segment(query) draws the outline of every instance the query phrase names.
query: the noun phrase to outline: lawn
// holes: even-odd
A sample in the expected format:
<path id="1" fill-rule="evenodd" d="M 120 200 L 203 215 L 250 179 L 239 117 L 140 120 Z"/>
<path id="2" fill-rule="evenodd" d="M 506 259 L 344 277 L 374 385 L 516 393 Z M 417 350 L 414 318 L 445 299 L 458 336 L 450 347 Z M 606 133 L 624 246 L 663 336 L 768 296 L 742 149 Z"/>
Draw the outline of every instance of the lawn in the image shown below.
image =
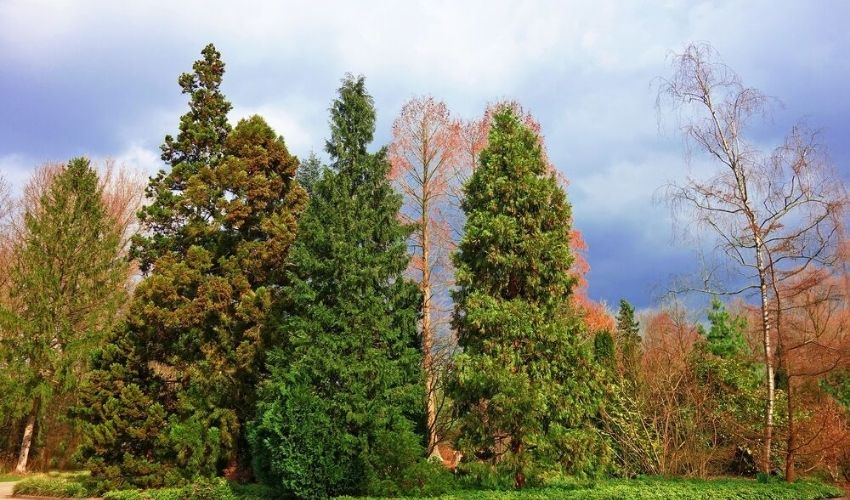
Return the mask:
<path id="1" fill-rule="evenodd" d="M 615 499 L 748 499 L 794 500 L 832 498 L 843 496 L 844 492 L 837 487 L 813 480 L 802 480 L 791 484 L 776 480 L 765 482 L 743 479 L 716 479 L 708 480 L 686 479 L 645 478 L 632 480 L 614 479 L 591 482 L 566 482 L 545 487 L 503 491 L 495 490 L 457 489 L 435 498 L 448 499 L 588 499 L 592 500 Z M 259 485 L 238 485 L 220 480 L 200 482 L 179 488 L 168 488 L 142 491 L 128 490 L 109 492 L 104 496 L 105 500 L 264 500 L 278 498 L 271 490 Z M 86 474 L 47 474 L 31 476 L 16 484 L 15 493 L 20 494 L 79 498 L 94 495 L 89 486 L 91 482 Z M 13 481 L 20 476 L 5 475 Z"/>
<path id="2" fill-rule="evenodd" d="M 814 481 L 801 481 L 789 484 L 781 481 L 773 481 L 766 483 L 760 483 L 753 480 L 733 479 L 693 480 L 651 478 L 634 480 L 613 479 L 582 485 L 571 485 L 555 486 L 517 491 L 460 491 L 439 498 L 456 499 L 585 499 L 593 500 L 622 499 L 769 499 L 776 500 L 832 498 L 845 495 L 843 491 L 833 486 Z"/>

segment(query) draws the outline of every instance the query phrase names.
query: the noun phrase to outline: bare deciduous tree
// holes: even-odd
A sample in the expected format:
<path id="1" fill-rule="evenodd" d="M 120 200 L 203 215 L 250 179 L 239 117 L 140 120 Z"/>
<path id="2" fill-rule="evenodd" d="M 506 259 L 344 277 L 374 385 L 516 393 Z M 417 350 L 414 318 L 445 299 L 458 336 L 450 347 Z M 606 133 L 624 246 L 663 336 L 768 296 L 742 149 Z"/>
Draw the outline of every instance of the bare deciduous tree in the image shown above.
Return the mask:
<path id="1" fill-rule="evenodd" d="M 674 58 L 674 72 L 671 79 L 662 81 L 658 104 L 670 103 L 682 113 L 683 131 L 687 139 L 720 167 L 709 176 L 690 177 L 682 184 L 671 185 L 668 192 L 673 209 L 716 237 L 718 247 L 739 272 L 738 285 L 721 293 L 757 294 L 760 305 L 760 324 L 767 391 L 761 469 L 769 472 L 774 422 L 774 362 L 776 330 L 771 303 L 778 299 L 776 292 L 781 282 L 792 279 L 812 266 L 829 266 L 836 255 L 841 219 L 847 207 L 845 192 L 817 141 L 817 134 L 800 126 L 794 127 L 782 145 L 768 152 L 762 151 L 745 135 L 752 119 L 769 110 L 770 99 L 759 91 L 745 86 L 734 72 L 720 61 L 714 49 L 706 44 L 692 44 Z M 704 291 L 719 292 L 709 283 L 705 283 Z"/>
<path id="2" fill-rule="evenodd" d="M 437 399 L 439 390 L 435 362 L 435 340 L 439 331 L 448 325 L 449 315 L 448 292 L 453 276 L 450 256 L 455 246 L 448 218 L 451 189 L 456 184 L 457 164 L 459 152 L 458 123 L 452 119 L 446 105 L 430 97 L 414 98 L 405 104 L 393 125 L 393 140 L 388 152 L 392 166 L 391 177 L 405 199 L 401 214 L 416 226 L 411 243 L 413 251 L 410 269 L 422 292 L 421 340 L 423 353 L 423 368 L 425 376 L 428 454 L 433 452 L 441 437 L 438 427 L 438 413 L 443 404 Z"/>

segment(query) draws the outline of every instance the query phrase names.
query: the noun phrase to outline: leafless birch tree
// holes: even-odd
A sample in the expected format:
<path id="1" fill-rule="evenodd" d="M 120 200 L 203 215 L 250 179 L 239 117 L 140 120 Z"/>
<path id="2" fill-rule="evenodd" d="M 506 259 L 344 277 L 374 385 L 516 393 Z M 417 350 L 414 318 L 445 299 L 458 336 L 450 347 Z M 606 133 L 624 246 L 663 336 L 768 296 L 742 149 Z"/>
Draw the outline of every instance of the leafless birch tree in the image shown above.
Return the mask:
<path id="1" fill-rule="evenodd" d="M 716 167 L 686 179 L 683 183 L 669 186 L 668 196 L 676 213 L 715 237 L 718 249 L 740 274 L 730 288 L 721 291 L 728 294 L 752 294 L 758 297 L 761 317 L 760 323 L 766 390 L 761 467 L 767 473 L 771 468 L 771 452 L 774 427 L 776 318 L 771 314 L 782 282 L 793 278 L 815 266 L 828 266 L 833 262 L 838 244 L 842 218 L 847 206 L 844 189 L 831 168 L 814 132 L 796 125 L 781 145 L 770 151 L 763 151 L 747 134 L 752 120 L 769 111 L 771 100 L 757 89 L 746 87 L 735 73 L 721 62 L 715 50 L 707 44 L 692 44 L 673 58 L 674 70 L 671 78 L 663 81 L 659 94 L 659 106 L 670 104 L 680 112 L 683 132 L 690 144 L 707 156 Z M 707 283 L 704 291 L 719 292 Z"/>

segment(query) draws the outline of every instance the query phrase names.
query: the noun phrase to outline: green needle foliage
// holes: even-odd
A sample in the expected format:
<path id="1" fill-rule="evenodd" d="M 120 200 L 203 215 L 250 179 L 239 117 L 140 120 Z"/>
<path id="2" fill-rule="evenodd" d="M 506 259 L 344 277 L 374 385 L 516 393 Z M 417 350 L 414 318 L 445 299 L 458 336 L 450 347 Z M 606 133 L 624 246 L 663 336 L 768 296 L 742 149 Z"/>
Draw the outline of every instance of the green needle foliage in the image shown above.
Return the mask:
<path id="1" fill-rule="evenodd" d="M 621 299 L 619 310 L 617 316 L 617 343 L 619 347 L 620 355 L 621 374 L 624 378 L 626 383 L 633 385 L 637 383 L 641 353 L 641 338 L 639 332 L 639 324 L 636 320 L 634 307 L 625 299 Z"/>
<path id="2" fill-rule="evenodd" d="M 162 157 L 172 168 L 152 179 L 148 190 L 155 200 L 140 213 L 144 231 L 134 241 L 135 254 L 148 274 L 138 287 L 124 327 L 117 331 L 112 342 L 97 354 L 83 412 L 90 424 L 87 446 L 81 451 L 95 474 L 113 483 L 127 482 L 146 487 L 178 482 L 185 478 L 216 475 L 226 467 L 247 471 L 249 462 L 244 431 L 247 420 L 253 416 L 256 390 L 264 364 L 263 353 L 268 344 L 265 321 L 282 282 L 284 263 L 296 233 L 297 218 L 306 204 L 306 194 L 293 178 L 299 164 L 278 135 L 258 115 L 241 121 L 231 131 L 225 116 L 230 107 L 219 90 L 224 66 L 212 45 L 206 47 L 192 74 L 183 74 L 178 81 L 190 100 L 190 111 L 182 117 L 177 138 L 166 136 Z"/>
<path id="3" fill-rule="evenodd" d="M 414 433 L 415 424 L 421 417 L 422 396 L 420 367 L 421 357 L 417 348 L 418 292 L 416 285 L 402 277 L 408 263 L 406 240 L 412 228 L 401 223 L 397 215 L 402 202 L 387 180 L 389 168 L 385 147 L 373 154 L 366 151 L 374 136 L 375 110 L 362 78 L 345 78 L 331 109 L 331 137 L 326 146 L 333 164 L 313 185 L 309 205 L 301 220 L 299 236 L 291 254 L 291 269 L 277 317 L 280 340 L 269 356 L 270 377 L 262 387 L 257 417 L 251 432 L 256 474 L 283 494 L 310 497 L 345 494 L 394 493 L 395 482 L 422 456 L 421 437 Z"/>
<path id="4" fill-rule="evenodd" d="M 326 168 L 312 151 L 306 160 L 302 162 L 296 174 L 296 179 L 302 186 L 306 190 L 308 194 L 312 194 L 313 187 L 322 176 Z"/>
<path id="5" fill-rule="evenodd" d="M 120 234 L 104 203 L 98 176 L 86 158 L 75 158 L 60 170 L 24 215 L 24 231 L 11 271 L 10 310 L 0 312 L 0 408 L 3 417 L 20 417 L 28 413 L 28 424 L 35 424 L 36 433 L 42 427 L 40 419 L 51 406 L 51 401 L 63 396 L 72 400 L 85 366 L 88 352 L 102 342 L 126 297 L 127 264 L 122 257 Z M 52 414 L 60 414 L 65 410 L 53 408 Z"/>
<path id="6" fill-rule="evenodd" d="M 465 187 L 465 198 L 462 205 L 468 219 L 455 261 L 457 272 L 456 312 L 454 322 L 463 353 L 456 357 L 455 377 L 449 388 L 459 422 L 460 446 L 467 458 L 477 457 L 513 474 L 517 487 L 547 469 L 559 469 L 571 473 L 593 473 L 606 461 L 590 419 L 598 409 L 603 392 L 601 373 L 593 355 L 593 346 L 569 300 L 577 281 L 570 272 L 573 257 L 569 244 L 571 208 L 545 158 L 540 139 L 507 106 L 494 113 L 488 146 L 481 154 L 480 164 Z"/>
<path id="7" fill-rule="evenodd" d="M 739 451 L 745 449 L 747 445 L 756 445 L 752 436 L 759 436 L 763 418 L 763 391 L 761 370 L 752 360 L 752 354 L 746 340 L 747 322 L 744 316 L 732 316 L 718 299 L 713 299 L 707 315 L 711 326 L 707 332 L 700 324 L 697 329 L 704 341 L 697 344 L 691 357 L 690 362 L 700 384 L 710 396 L 709 414 L 702 419 L 712 422 L 714 426 L 705 430 L 707 443 L 713 443 L 713 447 L 725 447 L 730 449 L 720 456 L 729 460 L 728 472 L 740 474 L 754 475 L 758 470 L 748 451 L 750 463 L 746 463 L 747 456 L 739 456 L 733 461 L 733 447 L 740 446 Z M 728 432 L 716 432 L 718 428 Z"/>

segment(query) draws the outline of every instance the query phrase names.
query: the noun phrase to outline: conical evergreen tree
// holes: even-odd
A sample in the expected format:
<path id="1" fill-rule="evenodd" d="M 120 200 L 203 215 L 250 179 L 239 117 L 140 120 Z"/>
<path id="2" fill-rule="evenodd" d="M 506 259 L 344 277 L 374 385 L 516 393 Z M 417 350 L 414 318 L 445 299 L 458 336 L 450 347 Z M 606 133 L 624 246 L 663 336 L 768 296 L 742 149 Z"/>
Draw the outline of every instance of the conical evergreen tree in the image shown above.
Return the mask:
<path id="1" fill-rule="evenodd" d="M 49 428 L 41 417 L 46 413 L 64 413 L 66 406 L 52 407 L 54 400 L 66 405 L 75 399 L 79 378 L 83 375 L 89 351 L 99 345 L 116 319 L 119 308 L 127 298 L 127 265 L 122 257 L 120 234 L 104 203 L 98 176 L 86 158 L 75 158 L 60 169 L 33 206 L 27 207 L 21 241 L 10 274 L 12 311 L 0 309 L 0 388 L 18 398 L 11 401 L 0 397 L 0 412 L 18 417 L 27 415 L 21 445 L 17 471 L 25 472 L 32 443 L 37 441 L 37 434 Z"/>
<path id="2" fill-rule="evenodd" d="M 291 271 L 279 310 L 280 343 L 269 356 L 270 379 L 262 387 L 257 419 L 251 433 L 256 473 L 283 493 L 304 497 L 381 492 L 422 455 L 421 436 L 414 434 L 414 423 L 421 415 L 421 356 L 417 348 L 418 292 L 416 285 L 402 277 L 409 261 L 405 242 L 412 229 L 397 219 L 401 201 L 387 179 L 389 168 L 385 148 L 372 155 L 366 151 L 373 138 L 375 112 L 371 97 L 366 92 L 363 78 L 345 78 L 331 109 L 331 137 L 326 147 L 332 161 L 331 168 L 316 182 L 291 255 Z"/>
<path id="3" fill-rule="evenodd" d="M 616 341 L 619 351 L 620 371 L 623 378 L 629 383 L 634 384 L 637 382 L 641 351 L 641 338 L 639 332 L 639 324 L 635 319 L 635 311 L 633 306 L 625 299 L 621 299 L 619 310 L 617 316 L 617 337 Z"/>
<path id="4" fill-rule="evenodd" d="M 747 326 L 746 318 L 742 316 L 731 316 L 722 303 L 716 298 L 711 301 L 711 308 L 707 315 L 711 326 L 707 333 L 700 327 L 701 333 L 706 339 L 708 349 L 711 354 L 724 358 L 731 358 L 737 356 L 748 356 L 750 352 L 745 337 Z"/>
<path id="5" fill-rule="evenodd" d="M 82 450 L 94 474 L 116 482 L 128 481 L 147 486 L 179 481 L 183 478 L 221 473 L 225 467 L 248 472 L 247 444 L 243 428 L 253 413 L 256 390 L 264 363 L 263 353 L 267 343 L 266 318 L 283 278 L 282 268 L 296 233 L 297 218 L 306 203 L 306 194 L 293 178 L 299 163 L 287 150 L 283 141 L 258 115 L 241 121 L 231 131 L 225 116 L 230 107 L 218 90 L 224 68 L 214 47 L 207 46 L 193 73 L 180 76 L 180 84 L 190 96 L 190 112 L 182 117 L 177 139 L 166 137 L 162 156 L 173 167 L 152 179 L 149 189 L 155 201 L 140 213 L 144 231 L 133 246 L 148 276 L 140 283 L 123 329 L 116 332 L 114 343 L 98 353 L 84 413 L 90 422 L 88 446 Z"/>
<path id="6" fill-rule="evenodd" d="M 463 353 L 457 357 L 455 376 L 450 388 L 460 426 L 460 446 L 468 458 L 476 457 L 513 472 L 517 486 L 542 469 L 553 467 L 576 473 L 588 473 L 605 460 L 597 449 L 598 437 L 590 422 L 603 396 L 599 370 L 593 359 L 592 344 L 568 301 L 577 281 L 570 272 L 573 256 L 570 249 L 570 204 L 547 164 L 539 137 L 523 123 L 510 108 L 502 108 L 494 114 L 487 147 L 481 154 L 480 164 L 465 187 L 465 198 L 462 205 L 468 219 L 455 261 L 458 287 L 454 322 Z"/>
<path id="7" fill-rule="evenodd" d="M 301 163 L 296 175 L 296 178 L 308 194 L 312 194 L 313 187 L 322 176 L 326 167 L 322 164 L 320 159 L 315 154 L 311 152 L 307 159 Z"/>

